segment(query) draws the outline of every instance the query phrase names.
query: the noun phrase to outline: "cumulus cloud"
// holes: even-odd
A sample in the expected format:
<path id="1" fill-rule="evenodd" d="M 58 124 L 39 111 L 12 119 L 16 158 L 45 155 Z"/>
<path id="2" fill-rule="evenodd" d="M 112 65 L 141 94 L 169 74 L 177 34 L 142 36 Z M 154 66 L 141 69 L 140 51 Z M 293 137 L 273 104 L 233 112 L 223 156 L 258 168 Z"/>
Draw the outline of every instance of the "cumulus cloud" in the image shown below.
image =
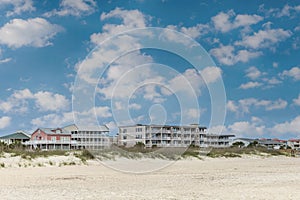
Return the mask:
<path id="1" fill-rule="evenodd" d="M 0 117 L 0 129 L 3 129 L 7 127 L 11 124 L 11 117 L 5 116 L 4 117 Z"/>
<path id="2" fill-rule="evenodd" d="M 0 29 L 0 44 L 6 45 L 11 48 L 19 48 L 23 46 L 43 47 L 47 46 L 52 45 L 51 40 L 57 33 L 62 31 L 64 29 L 57 25 L 53 24 L 42 18 L 32 18 L 27 20 L 19 19 L 14 19 L 7 23 L 2 27 Z"/>
<path id="3" fill-rule="evenodd" d="M 252 137 L 250 138 L 262 136 L 265 132 L 266 131 L 266 127 L 263 125 L 259 125 L 255 123 L 246 121 L 238 121 L 240 122 L 236 122 L 228 126 L 228 129 L 238 137 Z"/>
<path id="4" fill-rule="evenodd" d="M 28 12 L 35 11 L 35 7 L 33 5 L 33 1 L 31 0 L 1 0 L 0 3 L 0 7 L 12 7 L 13 9 L 6 12 L 6 16 L 19 15 L 23 13 L 24 12 Z"/>
<path id="5" fill-rule="evenodd" d="M 246 77 L 250 78 L 250 79 L 254 80 L 258 78 L 262 75 L 264 74 L 255 67 L 256 66 L 252 66 L 250 67 L 246 70 Z"/>
<path id="6" fill-rule="evenodd" d="M 33 103 L 38 110 L 42 112 L 51 111 L 59 112 L 59 111 L 63 110 L 67 110 L 69 107 L 69 103 L 68 99 L 64 96 L 60 94 L 57 94 L 45 91 L 40 91 L 36 93 L 32 93 L 29 89 L 23 89 L 25 90 L 20 90 L 14 91 L 14 93 L 5 101 L 0 101 L 0 110 L 6 113 L 12 112 L 17 113 L 25 113 L 29 110 L 28 109 L 30 103 Z"/>
<path id="7" fill-rule="evenodd" d="M 174 30 L 179 31 L 189 36 L 194 39 L 199 38 L 199 37 L 204 35 L 208 33 L 210 29 L 209 25 L 205 24 L 198 24 L 196 25 L 191 27 L 177 26 L 173 25 L 169 25 L 165 28 L 168 28 Z"/>
<path id="8" fill-rule="evenodd" d="M 272 131 L 279 134 L 290 134 L 299 135 L 300 133 L 300 116 L 298 116 L 296 117 L 290 121 L 285 121 L 287 122 L 280 123 L 271 128 L 271 132 Z"/>
<path id="9" fill-rule="evenodd" d="M 229 111 L 234 112 L 238 112 L 238 107 L 235 103 L 234 101 L 230 100 L 228 101 L 226 106 Z"/>
<path id="10" fill-rule="evenodd" d="M 291 6 L 287 4 L 285 5 L 281 8 L 273 8 L 267 9 L 263 6 L 265 5 L 263 4 L 259 6 L 259 11 L 263 13 L 268 17 L 277 17 L 275 18 L 288 17 L 293 18 L 297 16 L 297 15 L 300 11 L 300 5 Z"/>
<path id="11" fill-rule="evenodd" d="M 72 112 L 65 112 L 67 113 L 58 114 L 54 113 L 45 115 L 31 120 L 31 124 L 35 127 L 60 127 L 65 125 L 68 124 L 74 123 L 73 114 Z"/>
<path id="12" fill-rule="evenodd" d="M 97 4 L 96 1 L 92 0 L 61 0 L 60 4 L 60 8 L 58 10 L 56 9 L 53 10 L 44 14 L 44 16 L 49 17 L 54 15 L 63 16 L 77 16 L 77 17 L 85 15 L 89 15 L 95 12 L 97 8 Z"/>
<path id="13" fill-rule="evenodd" d="M 0 60 L 0 64 L 7 63 L 11 61 L 11 58 L 7 58 Z"/>
<path id="14" fill-rule="evenodd" d="M 124 10 L 120 8 L 117 8 L 107 13 L 102 13 L 100 17 L 101 21 L 104 21 L 108 19 L 114 18 L 121 19 L 121 24 L 104 24 L 102 28 L 102 32 L 100 33 L 95 33 L 90 36 L 90 38 L 91 42 L 97 45 L 98 44 L 105 40 L 106 38 L 110 37 L 115 34 L 119 33 L 135 28 L 145 28 L 148 22 L 147 17 L 143 13 L 138 10 Z"/>
<path id="15" fill-rule="evenodd" d="M 246 98 L 248 99 L 243 99 L 236 101 L 238 102 L 232 101 L 228 101 L 231 103 L 226 105 L 229 111 L 239 113 L 237 112 L 246 113 L 250 113 L 250 108 L 255 107 L 253 108 L 258 108 L 262 107 L 263 108 L 267 111 L 283 109 L 288 105 L 287 101 L 281 99 L 273 100 L 275 101 L 269 100 L 260 100 L 253 98 Z"/>
<path id="16" fill-rule="evenodd" d="M 233 10 L 231 10 L 226 13 L 222 12 L 218 13 L 216 16 L 212 17 L 212 21 L 215 28 L 215 29 L 224 33 L 237 28 L 242 27 L 248 27 L 251 25 L 256 24 L 264 19 L 263 18 L 263 17 L 256 15 L 246 15 L 248 14 L 242 15 L 240 14 L 236 15 Z"/>
<path id="17" fill-rule="evenodd" d="M 300 68 L 298 67 L 294 67 L 289 70 L 285 70 L 280 74 L 278 74 L 282 77 L 283 77 L 287 76 L 292 78 L 296 81 L 299 81 L 300 79 Z"/>
<path id="18" fill-rule="evenodd" d="M 298 97 L 299 98 L 293 99 L 293 103 L 298 106 L 300 106 L 300 93 Z"/>
<path id="19" fill-rule="evenodd" d="M 208 84 L 216 82 L 218 79 L 222 78 L 222 71 L 219 67 L 213 66 L 209 66 L 211 67 L 207 67 L 200 71 L 202 77 L 205 81 L 207 85 Z"/>
<path id="20" fill-rule="evenodd" d="M 256 88 L 262 86 L 262 83 L 250 81 L 250 82 L 243 84 L 241 84 L 239 88 L 242 89 L 247 89 Z"/>
<path id="21" fill-rule="evenodd" d="M 223 46 L 225 45 L 220 45 L 220 47 L 211 49 L 210 52 L 214 57 L 218 59 L 218 61 L 222 64 L 229 65 L 233 65 L 239 62 L 248 62 L 250 59 L 258 57 L 263 54 L 261 53 L 263 52 L 257 51 L 239 50 L 235 50 L 235 47 L 231 45 Z"/>
<path id="22" fill-rule="evenodd" d="M 50 92 L 45 92 L 41 91 L 34 94 L 33 97 L 35 100 L 35 104 L 40 111 L 54 111 L 65 110 L 69 108 L 69 103 L 68 99 L 64 96 L 60 94 L 54 94 Z"/>
<path id="23" fill-rule="evenodd" d="M 272 29 L 260 30 L 252 35 L 246 35 L 242 37 L 244 38 L 240 41 L 235 42 L 235 45 L 241 46 L 254 49 L 269 48 L 274 48 L 275 45 L 280 42 L 285 40 L 291 36 L 292 34 L 292 32 L 288 30 L 284 30 L 280 28 L 281 29 Z"/>

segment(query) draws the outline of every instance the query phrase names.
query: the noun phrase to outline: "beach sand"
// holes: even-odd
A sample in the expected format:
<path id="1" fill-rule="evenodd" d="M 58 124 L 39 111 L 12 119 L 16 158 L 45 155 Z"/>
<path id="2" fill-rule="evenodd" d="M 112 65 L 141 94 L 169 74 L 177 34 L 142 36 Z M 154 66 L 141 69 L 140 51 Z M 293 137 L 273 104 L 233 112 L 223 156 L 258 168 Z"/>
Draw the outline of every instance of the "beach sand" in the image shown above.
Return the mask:
<path id="1" fill-rule="evenodd" d="M 16 167 L 0 168 L 0 199 L 4 200 L 9 199 L 90 199 L 206 199 L 300 199 L 300 158 L 280 157 L 263 158 L 261 157 L 237 158 L 205 158 L 204 160 L 188 159 L 178 161 L 163 169 L 149 173 L 139 174 L 133 174 L 120 172 L 107 167 L 97 161 L 92 161 L 87 165 L 64 166 L 28 167 Z M 147 160 L 143 163 L 147 165 Z"/>

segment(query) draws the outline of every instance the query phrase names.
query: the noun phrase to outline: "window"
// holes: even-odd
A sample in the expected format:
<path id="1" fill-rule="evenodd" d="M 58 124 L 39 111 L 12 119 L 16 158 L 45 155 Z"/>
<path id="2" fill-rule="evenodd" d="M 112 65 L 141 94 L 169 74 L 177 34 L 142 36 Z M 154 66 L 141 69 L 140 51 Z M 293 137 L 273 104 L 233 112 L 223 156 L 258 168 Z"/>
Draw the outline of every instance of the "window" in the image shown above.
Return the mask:
<path id="1" fill-rule="evenodd" d="M 51 139 L 51 141 L 56 141 L 56 136 L 52 136 Z"/>
<path id="2" fill-rule="evenodd" d="M 142 139 L 142 135 L 136 135 L 136 139 Z"/>
<path id="3" fill-rule="evenodd" d="M 61 141 L 70 141 L 70 137 L 61 137 Z"/>
<path id="4" fill-rule="evenodd" d="M 141 128 L 136 128 L 136 132 L 142 132 L 143 129 Z"/>
<path id="5" fill-rule="evenodd" d="M 123 129 L 122 132 L 123 133 L 127 133 L 127 129 Z"/>

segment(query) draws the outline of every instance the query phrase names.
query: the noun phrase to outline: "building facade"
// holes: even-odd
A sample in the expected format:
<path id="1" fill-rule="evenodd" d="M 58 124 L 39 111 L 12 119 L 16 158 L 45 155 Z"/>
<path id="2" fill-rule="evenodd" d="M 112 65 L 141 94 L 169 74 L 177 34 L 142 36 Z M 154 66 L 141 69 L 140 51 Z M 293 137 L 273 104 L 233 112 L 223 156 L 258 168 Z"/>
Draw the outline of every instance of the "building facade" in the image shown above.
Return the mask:
<path id="1" fill-rule="evenodd" d="M 290 149 L 297 150 L 299 151 L 300 149 L 300 139 L 291 139 L 287 141 L 287 145 L 290 147 L 292 148 Z"/>
<path id="2" fill-rule="evenodd" d="M 119 127 L 118 141 L 118 145 L 123 146 L 130 147 L 134 146 L 138 142 L 145 144 L 145 147 L 187 147 L 192 144 L 196 146 L 205 147 L 229 147 L 230 138 L 235 136 L 233 135 L 221 135 L 211 134 L 207 133 L 206 127 L 202 127 L 198 125 L 179 126 L 161 125 L 146 125 L 138 124 L 131 126 L 123 126 Z"/>
<path id="3" fill-rule="evenodd" d="M 49 128 L 38 128 L 31 136 L 30 140 L 25 142 L 24 144 L 28 146 L 32 149 L 49 150 L 70 150 L 72 146 L 71 142 L 71 134 L 60 128 L 53 129 Z"/>
<path id="4" fill-rule="evenodd" d="M 63 127 L 64 128 L 62 129 L 71 134 L 72 149 L 87 149 L 94 150 L 106 148 L 110 146 L 111 144 L 111 140 L 109 137 L 109 128 L 106 126 L 77 126 L 74 124 L 71 125 Z"/>
<path id="5" fill-rule="evenodd" d="M 17 131 L 17 132 L 7 135 L 0 137 L 0 142 L 4 142 L 5 144 L 9 145 L 15 142 L 21 142 L 19 143 L 23 144 L 27 141 L 29 141 L 31 136 L 25 132 L 23 131 Z"/>

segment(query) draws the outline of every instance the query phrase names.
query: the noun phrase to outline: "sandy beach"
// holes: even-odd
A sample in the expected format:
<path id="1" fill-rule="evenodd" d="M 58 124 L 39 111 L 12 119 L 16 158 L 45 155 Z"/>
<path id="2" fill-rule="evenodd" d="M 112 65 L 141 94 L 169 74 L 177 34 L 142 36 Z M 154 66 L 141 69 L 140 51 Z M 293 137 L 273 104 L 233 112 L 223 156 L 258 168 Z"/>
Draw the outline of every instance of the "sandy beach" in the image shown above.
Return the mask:
<path id="1" fill-rule="evenodd" d="M 239 158 L 205 158 L 204 160 L 186 159 L 178 161 L 163 169 L 149 173 L 139 174 L 124 173 L 111 169 L 96 161 L 92 161 L 85 165 L 63 166 L 25 167 L 19 167 L 0 168 L 0 193 L 1 199 L 299 199 L 300 195 L 300 158 L 280 157 L 265 158 L 261 157 Z"/>

